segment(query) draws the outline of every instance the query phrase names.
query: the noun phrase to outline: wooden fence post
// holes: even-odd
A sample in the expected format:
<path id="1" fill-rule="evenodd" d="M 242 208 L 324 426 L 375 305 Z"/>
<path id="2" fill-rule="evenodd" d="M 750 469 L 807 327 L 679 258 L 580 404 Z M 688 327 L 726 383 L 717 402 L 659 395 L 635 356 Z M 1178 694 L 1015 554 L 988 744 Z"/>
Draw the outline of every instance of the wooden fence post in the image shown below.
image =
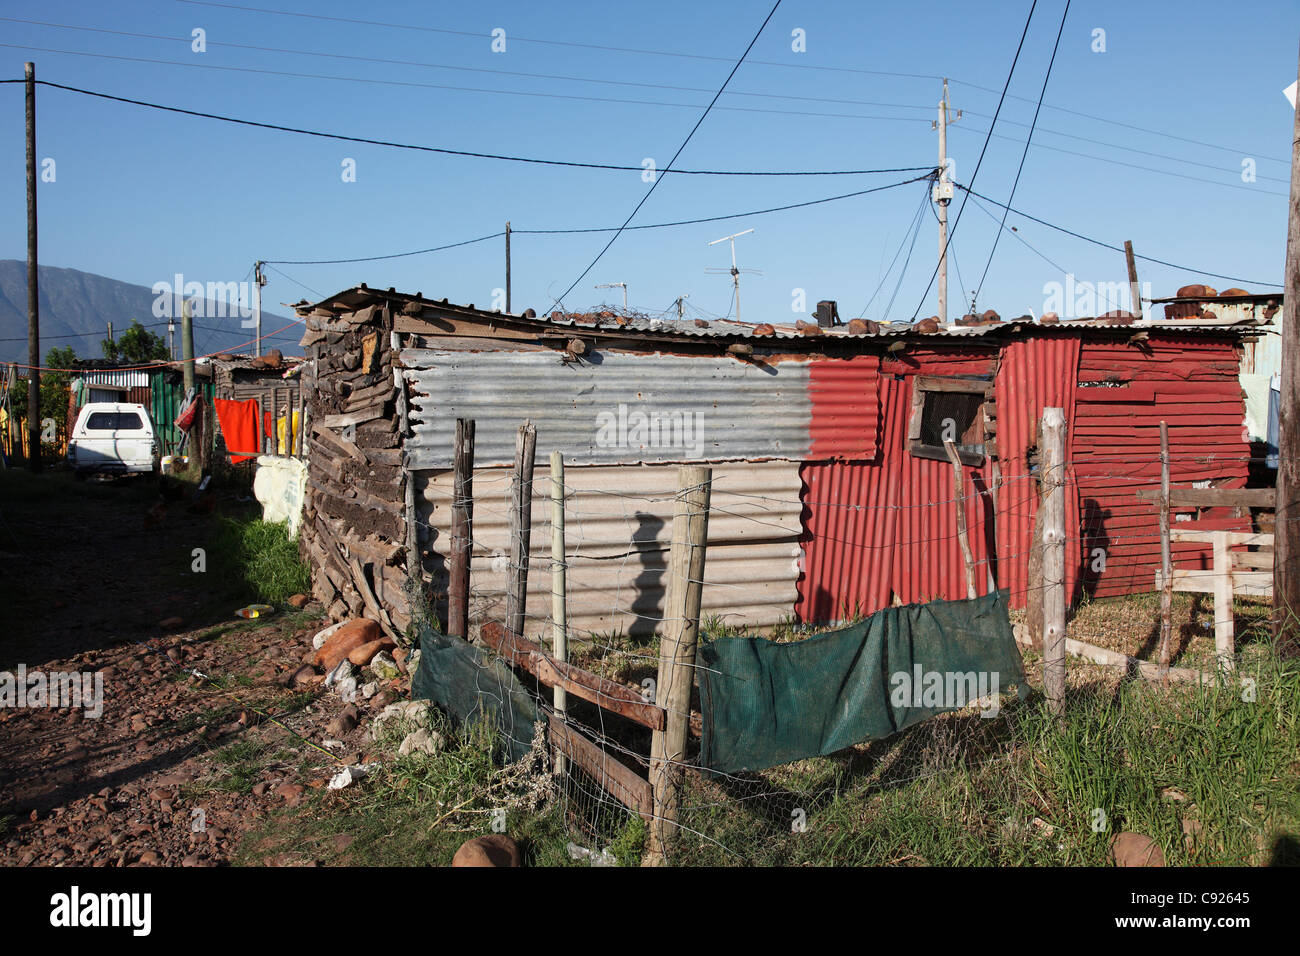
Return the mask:
<path id="1" fill-rule="evenodd" d="M 1065 561 L 1065 499 L 1064 486 L 1065 428 L 1062 408 L 1044 408 L 1042 418 L 1043 445 L 1041 449 L 1042 487 L 1043 496 L 1041 506 L 1043 553 L 1043 626 L 1044 688 L 1050 711 L 1059 717 L 1064 714 L 1066 678 L 1065 671 L 1065 611 L 1066 599 L 1064 583 Z"/>
<path id="2" fill-rule="evenodd" d="M 666 712 L 665 730 L 652 733 L 649 779 L 653 794 L 653 812 L 643 865 L 656 866 L 667 863 L 667 849 L 676 830 L 683 778 L 682 763 L 685 759 L 704 574 L 711 488 L 711 468 L 700 466 L 684 466 L 679 469 L 679 486 L 675 507 L 672 544 L 655 700 Z"/>
<path id="3" fill-rule="evenodd" d="M 475 441 L 475 420 L 457 419 L 456 423 L 451 528 L 448 604 L 448 633 L 468 639 L 469 583 L 472 550 L 472 530 L 473 516 L 472 481 Z"/>
<path id="4" fill-rule="evenodd" d="M 552 517 L 551 525 L 552 587 L 552 646 L 554 659 L 562 663 L 567 663 L 567 611 L 564 467 L 562 453 L 557 450 L 551 452 L 550 461 Z M 553 689 L 553 705 L 555 711 L 562 721 L 567 713 L 567 695 L 565 689 L 557 685 Z M 564 753 L 560 752 L 556 755 L 555 768 L 557 773 L 563 774 L 566 770 Z"/>
<path id="5" fill-rule="evenodd" d="M 964 473 L 957 448 L 952 440 L 944 440 L 944 446 L 949 459 L 953 466 L 954 480 L 954 499 L 958 537 L 965 567 L 967 598 L 974 599 L 977 595 L 976 580 L 973 554 L 968 536 L 965 505 L 965 484 Z"/>
<path id="6" fill-rule="evenodd" d="M 1161 553 L 1162 583 L 1160 609 L 1161 620 L 1158 663 L 1162 672 L 1167 671 L 1170 664 L 1170 642 L 1172 627 L 1172 591 L 1173 587 L 1170 536 L 1170 479 L 1168 433 L 1166 421 L 1161 420 L 1160 425 L 1161 449 L 1160 453 L 1161 477 L 1159 524 L 1161 539 Z"/>
<path id="7" fill-rule="evenodd" d="M 528 419 L 517 431 L 516 454 L 512 478 L 509 524 L 512 551 L 508 583 L 506 630 L 515 638 L 522 638 L 524 634 L 527 582 L 531 532 L 531 510 L 535 457 L 536 429 Z"/>

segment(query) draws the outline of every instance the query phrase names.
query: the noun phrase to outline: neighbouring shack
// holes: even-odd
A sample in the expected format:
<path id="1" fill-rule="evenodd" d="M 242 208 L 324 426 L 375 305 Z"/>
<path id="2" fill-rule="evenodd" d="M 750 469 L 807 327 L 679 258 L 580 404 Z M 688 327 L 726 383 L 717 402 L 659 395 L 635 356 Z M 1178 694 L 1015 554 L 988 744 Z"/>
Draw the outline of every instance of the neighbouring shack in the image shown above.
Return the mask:
<path id="1" fill-rule="evenodd" d="M 407 574 L 417 576 L 438 615 L 445 618 L 456 419 L 476 421 L 471 621 L 502 617 L 510 552 L 508 498 L 517 427 L 529 418 L 538 432 L 526 629 L 539 632 L 550 612 L 550 513 L 544 460 L 558 449 L 566 466 L 568 616 L 575 634 L 649 634 L 663 616 L 677 464 L 710 463 L 714 472 L 702 616 L 761 630 L 783 623 L 846 620 L 893 604 L 966 598 L 966 563 L 953 528 L 963 507 L 981 595 L 1006 588 L 1013 608 L 1025 605 L 1030 547 L 1037 507 L 1038 426 L 1044 407 L 1062 407 L 1066 418 L 1067 592 L 1071 599 L 1152 591 L 1161 556 L 1156 511 L 1135 492 L 1160 484 L 1159 422 L 1168 422 L 1172 481 L 1222 489 L 1245 486 L 1250 452 L 1239 373 L 1243 346 L 1273 332 L 1263 317 L 1140 319 L 1126 313 L 1054 323 L 969 316 L 955 324 L 880 325 L 859 320 L 843 325 L 676 321 L 613 314 L 504 314 L 361 285 L 296 309 L 305 322 L 308 477 L 300 547 L 313 568 L 313 592 L 335 619 L 364 614 L 401 633 L 412 619 Z M 1249 530 L 1249 510 L 1179 509 L 1204 527 Z M 1205 546 L 1178 543 L 1174 561 L 1208 568 Z M 960 489 L 942 440 L 955 440 L 964 474 Z"/>

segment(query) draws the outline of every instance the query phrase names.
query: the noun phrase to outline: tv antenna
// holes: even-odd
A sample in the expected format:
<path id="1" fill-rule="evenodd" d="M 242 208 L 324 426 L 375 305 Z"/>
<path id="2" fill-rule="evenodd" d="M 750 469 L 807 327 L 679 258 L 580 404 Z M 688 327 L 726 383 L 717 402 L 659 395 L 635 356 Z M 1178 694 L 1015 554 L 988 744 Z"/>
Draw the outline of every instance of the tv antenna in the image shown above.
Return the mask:
<path id="1" fill-rule="evenodd" d="M 730 242 L 732 263 L 731 269 L 706 268 L 706 273 L 713 274 L 729 274 L 733 277 L 736 318 L 736 322 L 740 322 L 740 308 L 739 277 L 742 272 L 753 275 L 763 275 L 762 271 L 751 269 L 739 269 L 736 264 L 735 239 L 756 231 L 752 228 L 707 243 L 711 246 L 723 242 Z"/>
<path id="2" fill-rule="evenodd" d="M 623 292 L 623 305 L 624 313 L 627 313 L 627 284 L 624 282 L 615 282 L 613 283 L 596 284 L 595 288 L 600 289 L 606 289 L 618 287 L 622 288 Z"/>

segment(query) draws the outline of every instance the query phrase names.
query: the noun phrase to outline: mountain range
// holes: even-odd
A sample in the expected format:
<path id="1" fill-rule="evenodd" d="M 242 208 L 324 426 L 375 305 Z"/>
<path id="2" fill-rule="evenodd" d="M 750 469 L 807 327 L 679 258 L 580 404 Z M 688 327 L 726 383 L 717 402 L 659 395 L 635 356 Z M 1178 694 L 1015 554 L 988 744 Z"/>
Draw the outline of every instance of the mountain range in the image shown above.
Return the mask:
<path id="1" fill-rule="evenodd" d="M 158 307 L 162 317 L 154 310 L 160 297 L 150 288 L 75 269 L 43 266 L 39 268 L 39 309 L 41 361 L 51 347 L 73 347 L 78 358 L 103 359 L 102 341 L 107 335 L 107 323 L 112 323 L 115 337 L 127 330 L 135 319 L 166 340 L 168 320 L 163 306 Z M 193 301 L 195 353 L 202 355 L 225 351 L 252 353 L 253 329 L 240 326 L 243 319 L 224 304 L 228 296 L 226 290 L 207 285 L 203 290 L 215 292 L 217 299 L 186 293 Z M 27 268 L 24 260 L 0 260 L 0 361 L 27 361 Z M 286 355 L 300 355 L 301 326 L 293 326 L 277 335 L 265 335 L 262 349 L 278 348 Z M 263 311 L 263 329 L 268 333 L 292 322 L 291 318 Z M 180 308 L 176 305 L 175 353 L 180 356 Z M 173 297 L 164 293 L 168 306 Z"/>

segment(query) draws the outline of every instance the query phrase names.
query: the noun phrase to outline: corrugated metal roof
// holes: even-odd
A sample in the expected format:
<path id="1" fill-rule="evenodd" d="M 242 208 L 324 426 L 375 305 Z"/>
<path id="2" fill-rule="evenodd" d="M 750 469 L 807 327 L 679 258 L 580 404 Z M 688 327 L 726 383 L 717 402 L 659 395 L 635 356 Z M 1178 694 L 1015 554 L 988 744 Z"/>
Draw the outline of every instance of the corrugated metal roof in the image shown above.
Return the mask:
<path id="1" fill-rule="evenodd" d="M 313 304 L 301 303 L 294 307 L 303 316 L 317 309 L 329 312 L 352 311 L 374 302 L 385 301 L 399 306 L 426 307 L 485 321 L 508 320 L 552 329 L 639 333 L 647 335 L 707 339 L 801 342 L 813 347 L 828 340 L 873 340 L 920 334 L 913 323 L 879 324 L 877 333 L 849 333 L 847 325 L 823 328 L 817 334 L 806 335 L 791 326 L 772 323 L 744 323 L 723 319 L 698 326 L 692 321 L 653 317 L 618 316 L 614 312 L 573 314 L 558 313 L 542 316 L 496 312 L 422 297 L 389 290 L 382 291 L 360 286 L 348 289 Z M 1058 332 L 1076 328 L 1125 330 L 1155 328 L 1197 331 L 1240 332 L 1232 322 L 1206 326 L 1204 321 L 1137 320 L 1130 325 L 1117 325 L 1107 319 L 1074 319 L 1049 326 L 1021 319 L 976 326 L 947 325 L 928 337 L 960 339 L 1002 334 L 1015 335 L 1031 330 Z M 757 335 L 755 329 L 764 324 L 770 324 L 773 330 L 771 335 Z"/>
<path id="2" fill-rule="evenodd" d="M 639 637 L 651 634 L 663 617 L 678 469 L 663 464 L 566 468 L 566 555 L 569 623 L 575 641 L 622 631 Z M 730 624 L 767 628 L 790 618 L 795 599 L 801 504 L 798 465 L 784 462 L 737 463 L 714 467 L 702 616 L 717 615 Z M 508 525 L 510 469 L 485 467 L 474 471 L 472 617 L 483 620 L 503 617 L 510 538 Z M 551 513 L 549 474 L 543 461 L 535 472 L 526 625 L 529 635 L 542 634 L 549 645 Z M 435 590 L 446 589 L 445 566 L 450 537 L 451 472 L 438 470 L 416 478 L 420 518 L 433 528 Z"/>
<path id="3" fill-rule="evenodd" d="M 149 372 L 144 370 L 128 370 L 96 369 L 81 371 L 72 377 L 72 381 L 79 379 L 84 385 L 101 385 L 116 386 L 128 388 L 145 387 L 149 386 Z"/>

